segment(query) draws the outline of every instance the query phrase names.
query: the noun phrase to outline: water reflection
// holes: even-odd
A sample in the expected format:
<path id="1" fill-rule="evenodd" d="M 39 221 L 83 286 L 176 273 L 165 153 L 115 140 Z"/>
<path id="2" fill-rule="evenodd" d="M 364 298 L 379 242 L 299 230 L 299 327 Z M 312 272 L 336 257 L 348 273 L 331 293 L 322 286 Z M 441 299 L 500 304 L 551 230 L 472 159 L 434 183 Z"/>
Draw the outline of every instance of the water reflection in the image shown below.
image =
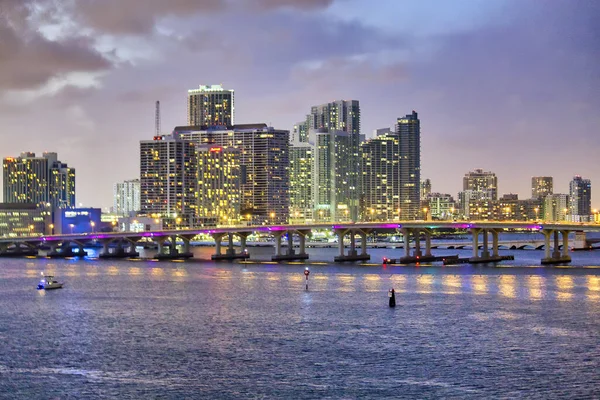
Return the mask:
<path id="1" fill-rule="evenodd" d="M 160 276 L 164 275 L 164 271 L 163 268 L 155 267 L 154 266 L 151 270 L 151 275 L 154 276 Z"/>
<path id="2" fill-rule="evenodd" d="M 136 267 L 130 267 L 129 270 L 129 274 L 130 276 L 134 276 L 141 275 L 142 274 L 141 269 L 142 268 Z"/>
<path id="3" fill-rule="evenodd" d="M 529 276 L 527 280 L 527 284 L 529 291 L 529 295 L 530 299 L 534 300 L 538 300 L 542 298 L 542 288 L 541 290 L 542 282 L 542 277 L 538 276 Z"/>
<path id="4" fill-rule="evenodd" d="M 516 298 L 515 280 L 515 276 L 511 275 L 501 275 L 499 278 L 499 286 L 498 284 L 500 294 L 508 298 Z"/>
<path id="5" fill-rule="evenodd" d="M 338 274 L 337 276 L 337 280 L 341 282 L 342 286 L 340 287 L 340 291 L 347 292 L 354 292 L 355 290 L 354 284 L 355 278 L 355 276 L 347 274 Z"/>
<path id="6" fill-rule="evenodd" d="M 486 294 L 488 290 L 487 287 L 487 276 L 477 275 L 479 276 L 473 276 L 472 279 L 472 283 L 473 289 L 476 294 Z"/>
<path id="7" fill-rule="evenodd" d="M 112 276 L 120 274 L 119 273 L 119 271 L 117 267 L 115 266 L 109 266 L 107 269 L 107 273 Z"/>
<path id="8" fill-rule="evenodd" d="M 417 277 L 417 283 L 419 287 L 419 293 L 432 293 L 431 289 L 431 285 L 432 285 L 434 280 L 432 275 L 420 275 L 418 276 Z"/>
<path id="9" fill-rule="evenodd" d="M 376 274 L 367 274 L 363 276 L 363 283 L 367 292 L 373 292 L 380 291 L 381 289 L 381 279 L 380 275 Z"/>
<path id="10" fill-rule="evenodd" d="M 459 276 L 453 275 L 444 275 L 442 278 L 442 284 L 450 289 L 446 292 L 452 294 L 456 294 L 461 293 L 462 284 L 461 279 Z"/>

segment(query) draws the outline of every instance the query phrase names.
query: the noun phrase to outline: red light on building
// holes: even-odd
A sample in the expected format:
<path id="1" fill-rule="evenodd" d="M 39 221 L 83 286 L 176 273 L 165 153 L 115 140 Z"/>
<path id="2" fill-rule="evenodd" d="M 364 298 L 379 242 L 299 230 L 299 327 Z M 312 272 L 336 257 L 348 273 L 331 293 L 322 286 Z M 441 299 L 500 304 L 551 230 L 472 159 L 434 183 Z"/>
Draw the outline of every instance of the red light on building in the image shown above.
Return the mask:
<path id="1" fill-rule="evenodd" d="M 223 150 L 219 147 L 213 147 L 208 150 L 212 153 L 219 153 Z"/>

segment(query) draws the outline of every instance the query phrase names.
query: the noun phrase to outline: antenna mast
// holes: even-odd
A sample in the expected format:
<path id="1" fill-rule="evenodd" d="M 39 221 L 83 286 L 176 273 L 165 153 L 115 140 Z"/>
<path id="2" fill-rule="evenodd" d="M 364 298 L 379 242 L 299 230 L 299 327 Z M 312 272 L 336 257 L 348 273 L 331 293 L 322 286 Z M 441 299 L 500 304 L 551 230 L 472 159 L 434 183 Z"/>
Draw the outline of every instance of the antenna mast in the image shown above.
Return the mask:
<path id="1" fill-rule="evenodd" d="M 160 111 L 160 101 L 156 101 L 155 118 L 155 136 L 160 136 L 161 130 Z"/>

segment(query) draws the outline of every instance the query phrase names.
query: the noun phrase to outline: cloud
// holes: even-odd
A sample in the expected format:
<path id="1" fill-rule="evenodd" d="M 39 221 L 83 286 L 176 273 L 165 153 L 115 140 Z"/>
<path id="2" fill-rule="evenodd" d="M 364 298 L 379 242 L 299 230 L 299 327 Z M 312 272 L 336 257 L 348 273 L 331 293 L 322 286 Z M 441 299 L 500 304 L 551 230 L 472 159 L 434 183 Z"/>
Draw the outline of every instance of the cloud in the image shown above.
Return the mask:
<path id="1" fill-rule="evenodd" d="M 4 0 L 0 9 L 0 61 L 0 91 L 13 90 L 29 90 L 42 87 L 54 79 L 64 78 L 71 73 L 95 73 L 112 68 L 112 62 L 104 55 L 95 50 L 91 39 L 81 36 L 75 36 L 59 40 L 50 40 L 40 32 L 39 27 L 31 26 L 29 22 L 35 18 L 33 2 L 19 2 L 12 0 Z"/>

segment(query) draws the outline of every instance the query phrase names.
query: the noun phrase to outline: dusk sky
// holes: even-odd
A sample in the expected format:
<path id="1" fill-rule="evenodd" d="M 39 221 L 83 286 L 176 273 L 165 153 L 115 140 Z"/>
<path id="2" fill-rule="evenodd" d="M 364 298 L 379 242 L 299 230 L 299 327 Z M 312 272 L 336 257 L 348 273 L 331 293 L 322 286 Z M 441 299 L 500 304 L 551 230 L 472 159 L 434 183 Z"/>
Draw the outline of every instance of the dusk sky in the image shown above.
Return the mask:
<path id="1" fill-rule="evenodd" d="M 311 106 L 339 99 L 360 100 L 363 132 L 369 137 L 374 129 L 393 126 L 396 118 L 416 110 L 421 120 L 421 151 L 422 179 L 431 178 L 433 191 L 458 195 L 464 174 L 478 167 L 498 174 L 499 193 L 518 193 L 520 198 L 530 198 L 531 176 L 553 176 L 555 193 L 568 193 L 568 183 L 575 174 L 592 180 L 592 206 L 600 209 L 600 1 L 594 0 L 239 0 L 0 0 L 0 126 L 2 157 L 16 156 L 25 151 L 53 151 L 77 171 L 77 202 L 87 207 L 111 207 L 113 183 L 139 177 L 139 141 L 154 136 L 154 101 L 161 101 L 163 134 L 186 122 L 186 90 L 216 83 L 236 92 L 236 123 L 266 122 L 279 129 L 290 129 L 308 113 Z"/>

